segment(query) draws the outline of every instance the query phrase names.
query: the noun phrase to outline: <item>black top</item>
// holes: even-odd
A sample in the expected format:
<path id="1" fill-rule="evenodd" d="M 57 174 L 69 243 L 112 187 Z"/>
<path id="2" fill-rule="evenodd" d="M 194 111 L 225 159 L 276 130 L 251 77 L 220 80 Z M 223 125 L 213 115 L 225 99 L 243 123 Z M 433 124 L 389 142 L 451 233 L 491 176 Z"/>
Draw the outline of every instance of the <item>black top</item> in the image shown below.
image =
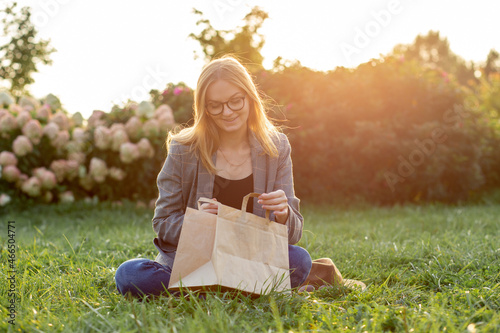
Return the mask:
<path id="1" fill-rule="evenodd" d="M 226 179 L 217 175 L 215 177 L 213 192 L 213 197 L 223 204 L 237 209 L 241 209 L 243 198 L 245 196 L 253 191 L 253 174 L 251 174 L 247 177 L 242 179 L 236 180 L 232 180 Z M 247 205 L 247 212 L 253 213 L 253 202 L 252 198 L 250 198 Z"/>

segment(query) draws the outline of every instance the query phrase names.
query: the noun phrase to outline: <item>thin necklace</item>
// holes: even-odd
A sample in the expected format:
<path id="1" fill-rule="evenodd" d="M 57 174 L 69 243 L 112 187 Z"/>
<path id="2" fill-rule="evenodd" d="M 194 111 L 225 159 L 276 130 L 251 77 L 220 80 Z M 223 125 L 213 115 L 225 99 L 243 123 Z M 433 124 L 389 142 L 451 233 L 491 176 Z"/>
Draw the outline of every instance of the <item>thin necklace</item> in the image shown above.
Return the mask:
<path id="1" fill-rule="evenodd" d="M 232 167 L 237 167 L 241 166 L 249 159 L 250 155 L 246 157 L 244 161 L 240 164 L 235 164 L 230 162 L 225 155 L 221 149 L 219 147 L 218 151 L 220 151 L 223 157 L 229 165 L 234 166 Z"/>

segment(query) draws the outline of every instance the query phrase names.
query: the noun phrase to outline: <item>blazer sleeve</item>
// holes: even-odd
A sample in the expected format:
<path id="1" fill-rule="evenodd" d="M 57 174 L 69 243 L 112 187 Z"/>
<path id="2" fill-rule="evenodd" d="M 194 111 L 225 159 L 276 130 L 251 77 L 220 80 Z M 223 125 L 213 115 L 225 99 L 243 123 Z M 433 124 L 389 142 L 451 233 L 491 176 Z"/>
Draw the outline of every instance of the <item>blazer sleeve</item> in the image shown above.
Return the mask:
<path id="1" fill-rule="evenodd" d="M 179 239 L 185 212 L 185 208 L 183 203 L 182 178 L 183 180 L 182 146 L 174 142 L 172 142 L 169 148 L 169 152 L 162 168 L 157 177 L 157 185 L 159 193 L 158 198 L 156 202 L 153 220 L 153 228 L 158 237 L 159 245 L 161 249 L 167 252 L 175 251 L 177 247 Z"/>
<path id="2" fill-rule="evenodd" d="M 288 228 L 288 236 L 289 244 L 297 244 L 301 238 L 303 227 L 303 216 L 300 214 L 299 207 L 300 200 L 295 196 L 293 178 L 293 172 L 291 156 L 291 147 L 286 135 L 282 134 L 280 138 L 278 167 L 274 190 L 280 189 L 284 191 L 288 199 L 289 211 L 288 219 L 287 219 L 286 224 Z"/>

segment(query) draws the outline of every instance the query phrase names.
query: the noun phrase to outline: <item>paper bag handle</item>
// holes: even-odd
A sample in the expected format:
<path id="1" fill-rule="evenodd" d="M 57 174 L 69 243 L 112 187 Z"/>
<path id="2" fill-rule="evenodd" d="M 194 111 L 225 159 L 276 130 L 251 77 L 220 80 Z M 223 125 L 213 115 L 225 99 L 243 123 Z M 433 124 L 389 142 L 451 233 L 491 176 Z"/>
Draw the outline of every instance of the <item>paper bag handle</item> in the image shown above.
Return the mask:
<path id="1" fill-rule="evenodd" d="M 203 203 L 210 203 L 218 205 L 221 203 L 215 200 L 204 197 L 200 197 L 198 200 L 198 210 L 200 210 L 202 202 Z"/>
<path id="2" fill-rule="evenodd" d="M 243 198 L 241 212 L 242 210 L 242 214 L 246 211 L 249 198 L 257 197 L 261 195 L 260 193 L 249 193 Z M 268 210 L 266 210 L 265 215 L 266 219 L 270 220 L 270 211 Z"/>
<path id="3" fill-rule="evenodd" d="M 246 211 L 249 198 L 257 197 L 261 195 L 260 193 L 250 193 L 243 197 L 241 212 L 242 210 L 243 215 Z M 215 200 L 204 197 L 200 197 L 198 200 L 198 210 L 200 210 L 202 202 L 203 203 L 210 203 L 218 205 L 222 204 L 221 203 Z M 270 211 L 266 209 L 265 215 L 266 219 L 270 220 Z"/>

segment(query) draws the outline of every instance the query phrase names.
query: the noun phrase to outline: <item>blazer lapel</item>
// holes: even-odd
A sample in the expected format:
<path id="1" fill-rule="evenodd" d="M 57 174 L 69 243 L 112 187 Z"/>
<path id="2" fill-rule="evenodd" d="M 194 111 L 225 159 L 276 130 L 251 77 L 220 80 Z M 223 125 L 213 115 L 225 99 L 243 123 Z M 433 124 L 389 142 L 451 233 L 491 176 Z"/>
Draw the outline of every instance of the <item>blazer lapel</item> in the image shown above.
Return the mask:
<path id="1" fill-rule="evenodd" d="M 200 160 L 198 160 L 198 170 L 197 183 L 196 206 L 197 206 L 198 199 L 202 197 L 210 198 L 211 200 L 213 194 L 213 190 L 215 175 L 208 172 L 208 171 Z M 213 163 L 215 164 L 216 160 L 216 152 L 212 156 Z"/>
<path id="2" fill-rule="evenodd" d="M 266 193 L 267 173 L 267 155 L 265 154 L 263 149 L 253 133 L 250 134 L 249 139 L 251 149 L 252 165 L 254 188 L 254 192 L 259 193 Z M 253 214 L 260 216 L 264 216 L 264 211 L 258 203 L 256 198 L 254 198 Z"/>

